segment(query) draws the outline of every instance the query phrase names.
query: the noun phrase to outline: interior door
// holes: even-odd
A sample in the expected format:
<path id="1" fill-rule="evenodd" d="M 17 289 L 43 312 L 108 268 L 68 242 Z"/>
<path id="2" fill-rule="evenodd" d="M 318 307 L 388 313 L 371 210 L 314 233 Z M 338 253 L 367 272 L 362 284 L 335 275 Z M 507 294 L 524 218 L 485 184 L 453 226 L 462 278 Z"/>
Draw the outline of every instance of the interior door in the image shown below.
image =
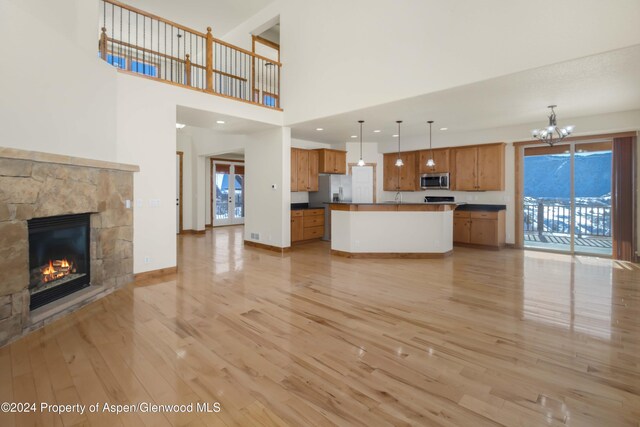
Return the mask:
<path id="1" fill-rule="evenodd" d="M 373 166 L 363 166 L 361 167 L 355 166 L 351 168 L 352 180 L 352 199 L 353 203 L 373 203 L 374 199 L 373 176 Z"/>
<path id="2" fill-rule="evenodd" d="M 212 186 L 215 190 L 215 195 L 213 198 L 214 221 L 213 226 L 221 226 L 239 224 L 243 224 L 245 215 L 244 204 L 244 166 L 240 164 L 220 163 L 216 162 L 214 165 L 214 173 L 212 177 Z"/>

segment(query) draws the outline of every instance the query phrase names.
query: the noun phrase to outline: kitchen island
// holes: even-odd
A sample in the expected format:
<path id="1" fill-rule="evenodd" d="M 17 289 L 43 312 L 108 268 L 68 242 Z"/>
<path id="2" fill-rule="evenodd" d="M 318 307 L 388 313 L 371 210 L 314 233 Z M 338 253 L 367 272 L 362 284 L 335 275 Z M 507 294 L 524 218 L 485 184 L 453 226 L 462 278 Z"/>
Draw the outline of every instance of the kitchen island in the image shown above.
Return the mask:
<path id="1" fill-rule="evenodd" d="M 453 212 L 459 203 L 329 203 L 331 214 L 331 254 L 353 258 L 435 258 L 444 257 L 451 254 L 453 249 Z"/>

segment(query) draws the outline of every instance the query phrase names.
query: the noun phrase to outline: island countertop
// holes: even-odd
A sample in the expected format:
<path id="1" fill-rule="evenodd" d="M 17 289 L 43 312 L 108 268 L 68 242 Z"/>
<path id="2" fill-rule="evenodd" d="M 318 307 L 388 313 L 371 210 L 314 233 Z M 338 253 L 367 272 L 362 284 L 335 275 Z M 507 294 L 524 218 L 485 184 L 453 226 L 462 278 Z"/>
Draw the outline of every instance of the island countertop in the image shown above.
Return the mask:
<path id="1" fill-rule="evenodd" d="M 331 210 L 342 211 L 358 211 L 381 212 L 392 212 L 397 211 L 402 212 L 429 211 L 433 212 L 440 211 L 450 211 L 465 203 L 445 202 L 436 202 L 432 203 L 416 202 L 415 203 L 407 202 L 398 203 L 392 202 L 370 203 L 336 202 L 329 202 L 328 204 Z"/>

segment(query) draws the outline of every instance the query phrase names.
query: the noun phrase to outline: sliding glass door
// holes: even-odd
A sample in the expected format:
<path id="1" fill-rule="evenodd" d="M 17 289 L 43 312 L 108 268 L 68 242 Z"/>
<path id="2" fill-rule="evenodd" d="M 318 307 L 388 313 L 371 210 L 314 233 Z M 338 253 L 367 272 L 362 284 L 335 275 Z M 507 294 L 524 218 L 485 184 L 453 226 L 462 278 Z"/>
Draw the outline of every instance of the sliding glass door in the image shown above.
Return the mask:
<path id="1" fill-rule="evenodd" d="M 610 256 L 612 251 L 611 230 L 611 188 L 612 170 L 611 141 L 592 143 L 572 143 L 553 146 L 539 146 L 524 148 L 524 201 L 523 206 L 524 246 L 528 248 L 575 253 L 592 254 Z"/>

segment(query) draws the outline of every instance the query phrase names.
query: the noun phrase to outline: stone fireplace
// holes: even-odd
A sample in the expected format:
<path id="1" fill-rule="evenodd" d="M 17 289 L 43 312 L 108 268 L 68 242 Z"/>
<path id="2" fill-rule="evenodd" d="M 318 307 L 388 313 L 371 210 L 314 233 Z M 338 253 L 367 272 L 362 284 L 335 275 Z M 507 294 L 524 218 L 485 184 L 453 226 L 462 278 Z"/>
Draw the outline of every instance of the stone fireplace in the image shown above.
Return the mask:
<path id="1" fill-rule="evenodd" d="M 133 212 L 125 202 L 133 200 L 133 173 L 139 170 L 134 166 L 5 148 L 0 148 L 0 346 L 28 331 L 38 328 L 47 322 L 111 292 L 133 280 Z"/>

